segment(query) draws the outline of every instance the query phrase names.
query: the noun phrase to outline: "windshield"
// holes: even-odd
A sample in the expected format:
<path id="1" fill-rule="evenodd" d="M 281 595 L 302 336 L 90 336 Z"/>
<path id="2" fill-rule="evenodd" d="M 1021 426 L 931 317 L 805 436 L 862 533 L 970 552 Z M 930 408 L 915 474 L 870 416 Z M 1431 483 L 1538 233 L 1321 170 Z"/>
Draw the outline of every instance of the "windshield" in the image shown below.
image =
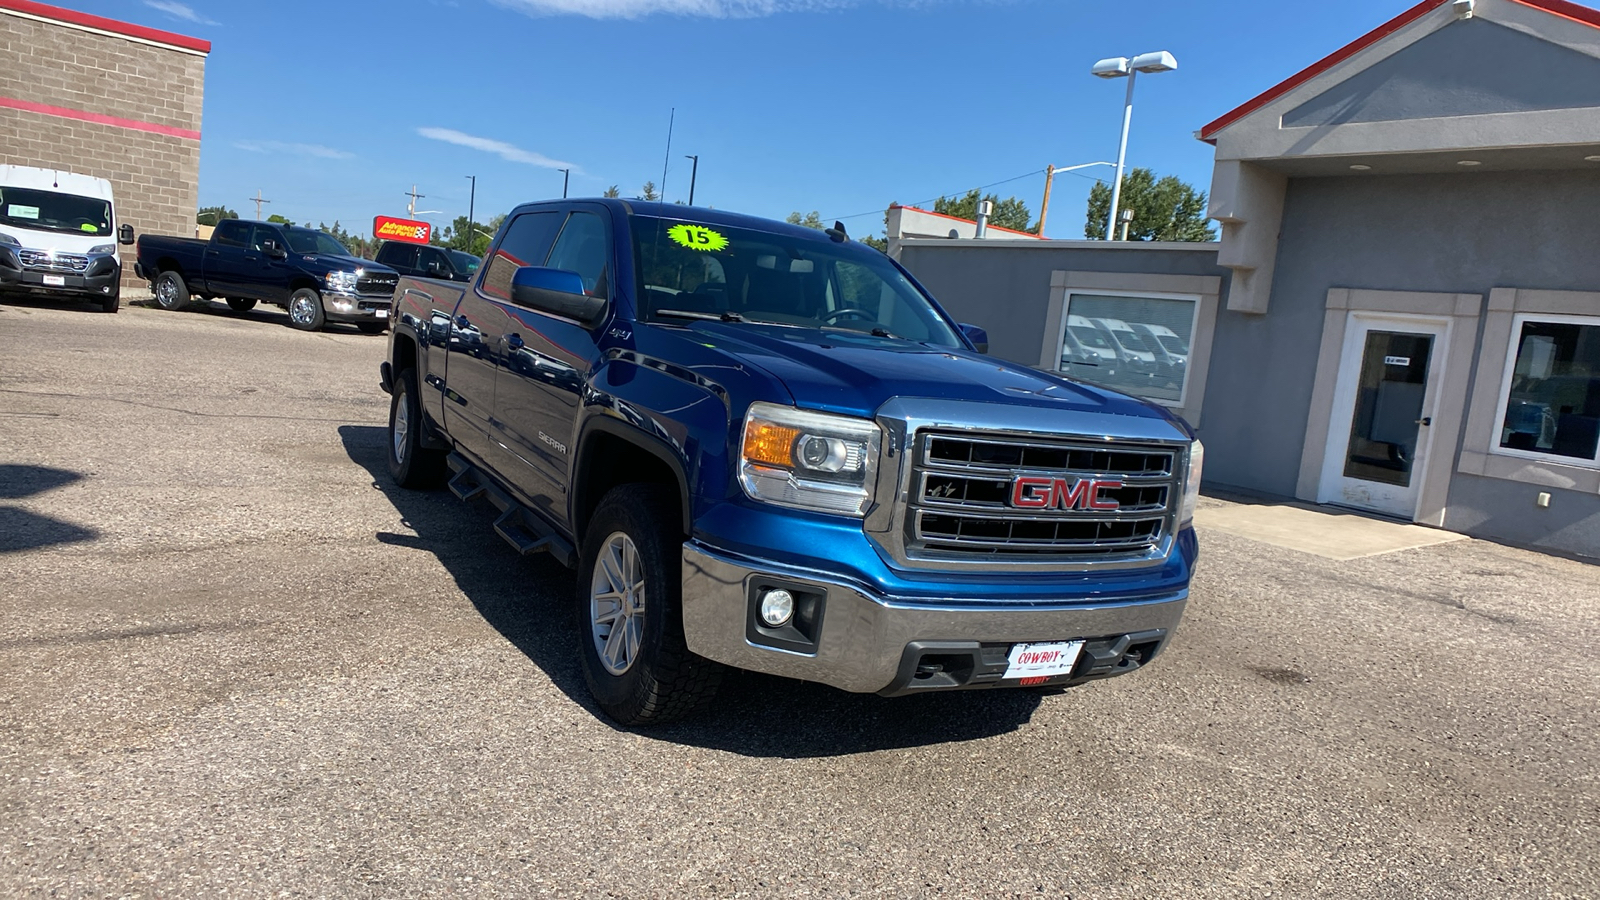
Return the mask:
<path id="1" fill-rule="evenodd" d="M 1135 352 L 1152 352 L 1149 346 L 1137 333 L 1130 329 L 1114 328 L 1113 333 L 1118 342 L 1127 350 Z"/>
<path id="2" fill-rule="evenodd" d="M 295 229 L 286 231 L 286 239 L 292 252 L 304 254 L 318 253 L 331 255 L 350 256 L 350 252 L 329 234 L 319 231 Z"/>
<path id="3" fill-rule="evenodd" d="M 1102 332 L 1091 326 L 1082 326 L 1074 325 L 1069 328 L 1072 333 L 1083 346 L 1093 349 L 1110 350 L 1114 349 Z"/>
<path id="4" fill-rule="evenodd" d="M 450 250 L 449 254 L 452 261 L 461 274 L 474 274 L 480 266 L 481 260 L 476 256 L 462 251 Z"/>
<path id="5" fill-rule="evenodd" d="M 1187 355 L 1188 349 L 1181 340 L 1175 335 L 1163 335 L 1157 335 L 1158 342 L 1170 353 L 1176 355 Z"/>
<path id="6" fill-rule="evenodd" d="M 855 245 L 739 228 L 641 216 L 634 218 L 635 254 L 644 318 L 709 318 L 814 328 L 840 328 L 950 347 L 963 346 L 953 329 L 918 290 L 881 253 Z"/>
<path id="7" fill-rule="evenodd" d="M 0 188 L 0 223 L 24 228 L 98 236 L 112 234 L 111 204 L 104 200 L 51 191 L 12 187 Z"/>

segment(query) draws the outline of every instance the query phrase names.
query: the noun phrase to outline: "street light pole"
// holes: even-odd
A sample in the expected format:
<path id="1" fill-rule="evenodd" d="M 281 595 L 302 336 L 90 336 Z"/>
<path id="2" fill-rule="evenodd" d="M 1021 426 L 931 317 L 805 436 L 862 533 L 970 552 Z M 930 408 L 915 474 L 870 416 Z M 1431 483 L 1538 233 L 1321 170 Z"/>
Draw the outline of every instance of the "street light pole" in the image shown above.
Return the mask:
<path id="1" fill-rule="evenodd" d="M 692 207 L 694 204 L 695 187 L 697 179 L 698 155 L 686 155 L 685 158 L 690 158 L 693 162 L 691 177 L 691 187 L 688 200 L 688 205 Z"/>
<path id="2" fill-rule="evenodd" d="M 1137 73 L 1154 73 L 1176 70 L 1178 64 L 1172 55 L 1164 50 L 1137 55 L 1131 59 L 1124 57 L 1108 58 L 1095 63 L 1090 72 L 1096 76 L 1109 79 L 1126 77 L 1128 81 L 1126 92 L 1124 113 L 1110 207 L 1108 215 L 1105 237 L 1107 241 L 1114 240 L 1125 164 L 1126 151 L 1131 123 L 1135 82 Z"/>
<path id="3" fill-rule="evenodd" d="M 1116 221 L 1124 172 L 1127 143 L 1131 124 L 1134 90 L 1137 72 L 1129 71 L 1125 102 L 1125 107 L 1115 171 L 1110 208 L 1105 240 L 1110 241 L 1114 239 Z"/>
<path id="4" fill-rule="evenodd" d="M 564 173 L 563 194 L 563 199 L 568 198 L 568 188 L 570 180 L 570 168 L 558 169 Z"/>
<path id="5" fill-rule="evenodd" d="M 471 231 L 474 226 L 475 198 L 475 183 L 476 179 L 475 175 L 463 176 L 469 178 L 471 182 L 471 187 L 469 195 L 468 236 L 467 247 L 465 248 L 469 253 L 472 246 L 472 238 Z"/>

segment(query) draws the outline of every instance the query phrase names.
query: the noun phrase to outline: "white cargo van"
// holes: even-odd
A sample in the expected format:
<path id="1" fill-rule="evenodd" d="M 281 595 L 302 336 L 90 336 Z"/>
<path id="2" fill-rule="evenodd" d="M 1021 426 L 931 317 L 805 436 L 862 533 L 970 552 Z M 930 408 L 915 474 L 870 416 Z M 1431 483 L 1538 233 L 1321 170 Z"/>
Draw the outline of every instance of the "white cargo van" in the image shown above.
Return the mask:
<path id="1" fill-rule="evenodd" d="M 132 226 L 117 227 L 111 183 L 105 179 L 58 170 L 0 164 L 0 294 L 76 298 L 91 301 L 107 312 L 116 312 L 120 304 L 121 268 L 117 245 L 134 243 Z"/>

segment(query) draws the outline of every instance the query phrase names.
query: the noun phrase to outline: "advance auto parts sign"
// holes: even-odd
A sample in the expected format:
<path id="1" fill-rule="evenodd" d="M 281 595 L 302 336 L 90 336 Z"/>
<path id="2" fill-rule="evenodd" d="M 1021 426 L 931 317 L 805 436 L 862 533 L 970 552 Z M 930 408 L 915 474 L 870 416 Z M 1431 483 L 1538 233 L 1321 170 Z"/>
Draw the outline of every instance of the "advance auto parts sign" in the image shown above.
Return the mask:
<path id="1" fill-rule="evenodd" d="M 426 222 L 383 216 L 378 216 L 374 218 L 373 235 L 379 239 L 425 244 L 429 243 L 431 236 L 431 225 Z"/>
<path id="2" fill-rule="evenodd" d="M 719 232 L 707 227 L 685 223 L 678 223 L 668 229 L 668 237 L 676 243 L 694 250 L 705 251 L 719 251 L 725 249 L 729 243 L 728 239 Z"/>

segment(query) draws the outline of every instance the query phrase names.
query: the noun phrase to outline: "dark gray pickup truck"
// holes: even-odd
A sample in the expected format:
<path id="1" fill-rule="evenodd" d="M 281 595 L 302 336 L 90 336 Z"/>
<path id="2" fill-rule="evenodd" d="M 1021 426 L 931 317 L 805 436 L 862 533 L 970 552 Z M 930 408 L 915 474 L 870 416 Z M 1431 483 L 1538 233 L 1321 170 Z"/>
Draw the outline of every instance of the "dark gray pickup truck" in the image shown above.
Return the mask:
<path id="1" fill-rule="evenodd" d="M 372 334 L 386 330 L 392 295 L 399 277 L 393 269 L 354 256 L 330 235 L 319 230 L 273 223 L 231 219 L 220 223 L 209 240 L 143 235 L 138 239 L 136 273 L 150 282 L 158 306 L 174 311 L 188 306 L 195 297 L 224 299 L 236 312 L 250 310 L 259 300 L 284 307 L 294 328 L 316 331 L 328 323 L 351 323 Z"/>

